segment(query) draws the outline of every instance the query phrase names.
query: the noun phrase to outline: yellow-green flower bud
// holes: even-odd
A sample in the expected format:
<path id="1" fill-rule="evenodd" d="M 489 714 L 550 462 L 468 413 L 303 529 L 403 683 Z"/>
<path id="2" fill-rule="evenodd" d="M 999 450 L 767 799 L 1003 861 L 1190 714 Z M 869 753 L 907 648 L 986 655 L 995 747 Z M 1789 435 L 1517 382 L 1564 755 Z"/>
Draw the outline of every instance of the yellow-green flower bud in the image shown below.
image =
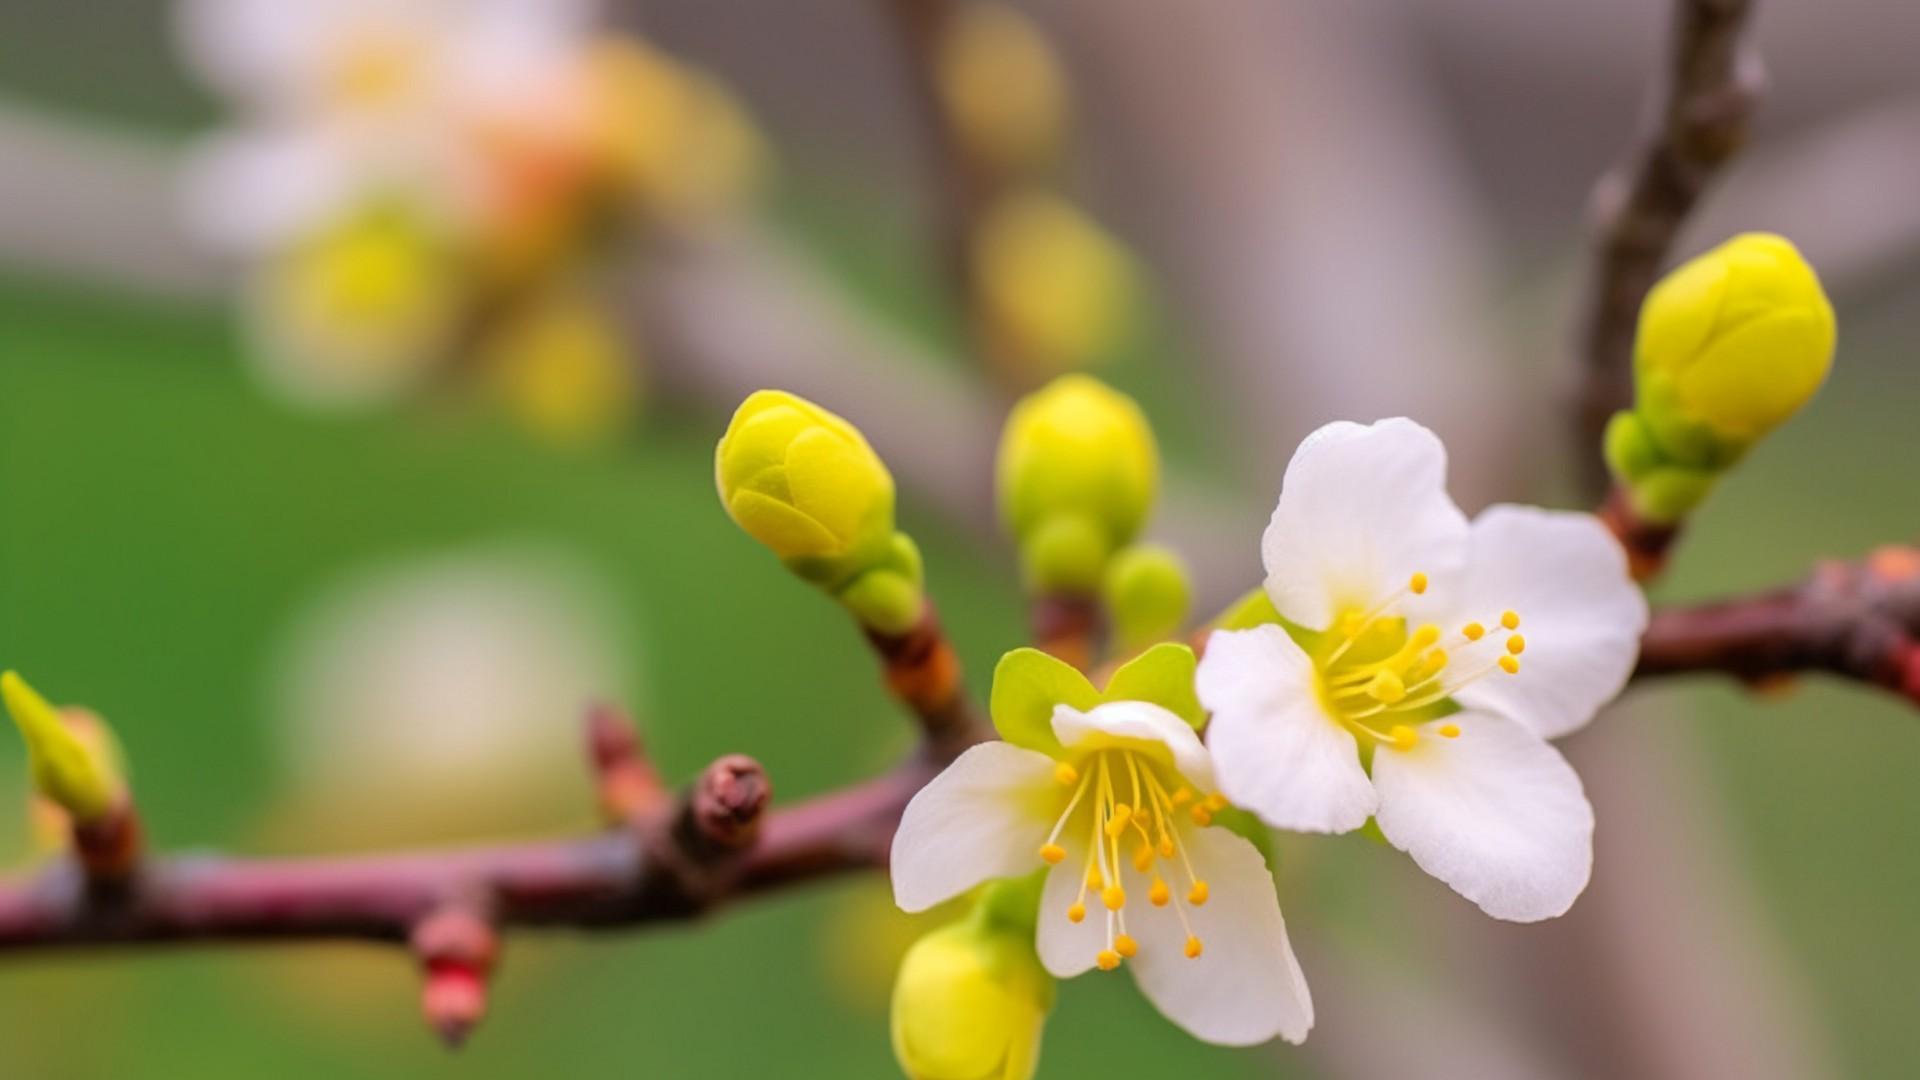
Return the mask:
<path id="1" fill-rule="evenodd" d="M 1642 308 L 1635 351 L 1636 401 L 1634 409 L 1613 418 L 1604 445 L 1607 461 L 1643 516 L 1655 521 L 1676 522 L 1705 498 L 1716 480 L 1758 440 L 1800 410 L 1816 392 L 1830 370 L 1836 335 L 1833 311 L 1814 272 L 1790 242 L 1774 234 L 1742 234 L 1674 270 L 1651 290 Z"/>
<path id="2" fill-rule="evenodd" d="M 1183 560 L 1171 550 L 1160 546 L 1143 544 L 1127 548 L 1111 561 L 1103 587 L 1103 600 L 1110 617 L 1116 642 L 1123 651 L 1132 652 L 1177 635 L 1188 614 L 1191 602 L 1190 578 Z"/>
<path id="3" fill-rule="evenodd" d="M 14 672 L 0 673 L 0 697 L 27 744 L 31 775 L 37 792 L 69 815 L 78 824 L 87 824 L 105 815 L 123 795 L 124 779 L 103 724 L 97 728 L 97 737 L 89 738 Z"/>
<path id="4" fill-rule="evenodd" d="M 837 415 L 787 392 L 764 390 L 749 396 L 736 412 L 716 451 L 716 480 L 723 506 L 744 531 L 776 554 L 796 574 L 833 594 L 870 628 L 885 633 L 903 633 L 921 614 L 923 603 L 921 557 L 909 538 L 894 531 L 894 485 L 888 470 L 857 429 Z"/>
<path id="5" fill-rule="evenodd" d="M 902 963 L 892 1000 L 891 1031 L 896 1057 L 909 1080 L 1029 1080 L 1036 1070 L 1043 1027 L 1054 998 L 1054 983 L 1034 954 L 1031 928 L 1021 931 L 977 916 L 930 933 L 911 948 Z"/>
<path id="6" fill-rule="evenodd" d="M 1796 413 L 1816 392 L 1830 369 L 1836 334 L 1833 311 L 1813 270 L 1788 240 L 1771 234 L 1748 233 L 1736 237 L 1674 270 L 1650 292 L 1641 311 L 1635 357 L 1640 409 L 1658 434 L 1675 425 L 1702 426 L 1723 442 L 1747 445 Z"/>
<path id="7" fill-rule="evenodd" d="M 1012 409 L 1000 444 L 997 470 L 998 492 L 1003 521 L 1019 543 L 1030 589 L 1095 593 L 1113 554 L 1135 537 L 1147 517 L 1157 493 L 1159 464 L 1156 444 L 1144 414 L 1132 399 L 1085 375 L 1067 375 L 1023 399 Z"/>

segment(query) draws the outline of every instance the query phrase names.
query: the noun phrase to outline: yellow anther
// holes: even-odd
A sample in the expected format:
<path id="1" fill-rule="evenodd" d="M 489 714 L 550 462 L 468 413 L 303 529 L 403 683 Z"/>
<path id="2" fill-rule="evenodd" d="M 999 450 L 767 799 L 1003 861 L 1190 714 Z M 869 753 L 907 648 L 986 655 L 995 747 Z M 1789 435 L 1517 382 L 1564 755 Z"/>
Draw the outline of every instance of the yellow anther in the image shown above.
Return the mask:
<path id="1" fill-rule="evenodd" d="M 1419 740 L 1419 735 L 1413 728 L 1406 725 L 1395 725 L 1388 731 L 1388 737 L 1395 750 L 1408 751 L 1414 748 Z"/>
<path id="2" fill-rule="evenodd" d="M 1404 680 L 1392 671 L 1383 669 L 1375 674 L 1366 686 L 1366 693 L 1375 700 L 1385 704 L 1395 704 L 1406 697 L 1406 686 Z"/>
<path id="3" fill-rule="evenodd" d="M 1419 650 L 1429 648 L 1439 641 L 1442 632 L 1436 625 L 1426 624 L 1416 629 L 1409 642 L 1409 647 L 1413 650 Z"/>
<path id="4" fill-rule="evenodd" d="M 1471 642 L 1480 640 L 1485 635 L 1485 629 L 1483 625 L 1477 622 L 1470 622 L 1462 628 L 1463 635 Z"/>
<path id="5" fill-rule="evenodd" d="M 1068 763 L 1062 762 L 1057 765 L 1054 772 L 1055 779 L 1063 786 L 1069 786 L 1075 784 L 1079 778 L 1079 774 L 1075 767 Z"/>
<path id="6" fill-rule="evenodd" d="M 1080 923 L 1086 918 L 1086 909 L 1084 903 L 1076 901 L 1067 909 L 1067 916 L 1070 922 L 1076 924 Z"/>
<path id="7" fill-rule="evenodd" d="M 1049 843 L 1042 846 L 1039 850 L 1040 858 L 1050 865 L 1057 865 L 1065 859 L 1066 851 L 1059 844 Z"/>
<path id="8" fill-rule="evenodd" d="M 1210 812 L 1217 813 L 1228 808 L 1230 804 L 1225 796 L 1217 792 L 1207 795 L 1204 805 Z"/>
<path id="9" fill-rule="evenodd" d="M 1203 942 L 1196 936 L 1189 936 L 1185 944 L 1184 952 L 1186 957 L 1190 959 L 1195 959 L 1201 957 L 1203 950 Z"/>
<path id="10" fill-rule="evenodd" d="M 1170 836 L 1162 839 L 1158 846 L 1158 853 L 1161 858 L 1172 859 L 1176 853 L 1176 848 L 1173 841 Z"/>
<path id="11" fill-rule="evenodd" d="M 1131 808 L 1125 804 L 1118 804 L 1114 809 L 1105 827 L 1105 832 L 1110 839 L 1119 837 L 1126 829 L 1131 818 Z"/>
<path id="12" fill-rule="evenodd" d="M 1193 792 L 1188 788 L 1182 785 L 1171 797 L 1171 802 L 1176 807 L 1182 806 L 1193 798 Z"/>
<path id="13" fill-rule="evenodd" d="M 1452 739 L 1457 738 L 1460 734 L 1460 727 L 1456 724 L 1448 723 L 1441 726 L 1438 730 L 1439 734 L 1446 738 Z"/>
<path id="14" fill-rule="evenodd" d="M 1154 859 L 1154 851 L 1152 847 L 1142 842 L 1134 851 L 1132 861 L 1137 871 L 1144 874 L 1151 869 Z"/>
<path id="15" fill-rule="evenodd" d="M 1098 866 L 1089 866 L 1086 878 L 1086 884 L 1089 889 L 1098 891 L 1104 887 L 1104 880 Z"/>
<path id="16" fill-rule="evenodd" d="M 1156 907 L 1165 907 L 1171 899 L 1170 889 L 1165 880 L 1156 875 L 1151 884 L 1148 897 L 1151 904 Z"/>
<path id="17" fill-rule="evenodd" d="M 1416 595 L 1424 594 L 1427 590 L 1429 582 L 1428 576 L 1422 572 L 1416 572 L 1411 577 L 1409 583 L 1409 589 Z"/>
<path id="18" fill-rule="evenodd" d="M 1206 880 L 1195 880 L 1187 896 L 1188 903 L 1196 908 L 1202 906 L 1208 901 L 1210 893 Z"/>
<path id="19" fill-rule="evenodd" d="M 1520 624 L 1520 618 L 1517 612 L 1510 610 L 1506 610 L 1501 617 L 1501 625 L 1508 630 L 1517 630 Z"/>
<path id="20" fill-rule="evenodd" d="M 1426 657 L 1419 676 L 1422 679 L 1429 678 L 1444 669 L 1450 661 L 1450 655 L 1443 649 L 1434 649 Z"/>
<path id="21" fill-rule="evenodd" d="M 1118 952 L 1109 949 L 1100 951 L 1096 957 L 1096 964 L 1101 971 L 1112 971 L 1120 966 L 1122 958 Z"/>
<path id="22" fill-rule="evenodd" d="M 1105 888 L 1102 893 L 1102 902 L 1109 911 L 1119 911 L 1125 906 L 1126 896 L 1124 889 L 1117 884 Z"/>
<path id="23" fill-rule="evenodd" d="M 1130 936 L 1124 933 L 1116 936 L 1114 943 L 1114 950 L 1123 958 L 1131 959 L 1137 955 L 1139 948 L 1137 941 Z"/>
<path id="24" fill-rule="evenodd" d="M 1524 636 L 1516 633 L 1509 637 L 1506 644 L 1507 651 L 1516 656 L 1520 654 L 1524 651 L 1526 644 Z"/>
<path id="25" fill-rule="evenodd" d="M 1203 827 L 1211 825 L 1213 813 L 1203 803 L 1197 803 L 1189 808 L 1189 814 L 1192 821 L 1196 824 Z"/>
<path id="26" fill-rule="evenodd" d="M 1520 669 L 1520 663 L 1518 659 L 1511 655 L 1504 655 L 1499 658 L 1498 663 L 1499 667 L 1508 674 L 1517 674 Z"/>

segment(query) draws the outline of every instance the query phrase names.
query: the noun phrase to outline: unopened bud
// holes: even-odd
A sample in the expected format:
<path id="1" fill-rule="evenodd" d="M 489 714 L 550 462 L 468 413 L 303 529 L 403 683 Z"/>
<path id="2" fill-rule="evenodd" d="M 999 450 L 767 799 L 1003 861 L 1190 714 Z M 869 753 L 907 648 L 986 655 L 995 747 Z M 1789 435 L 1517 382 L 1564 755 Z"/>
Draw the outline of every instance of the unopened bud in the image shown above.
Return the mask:
<path id="1" fill-rule="evenodd" d="M 104 724 L 98 726 L 91 737 L 56 709 L 14 672 L 0 673 L 0 696 L 27 744 L 33 783 L 38 794 L 63 810 L 78 825 L 87 825 L 102 819 L 124 794 L 124 777 Z"/>

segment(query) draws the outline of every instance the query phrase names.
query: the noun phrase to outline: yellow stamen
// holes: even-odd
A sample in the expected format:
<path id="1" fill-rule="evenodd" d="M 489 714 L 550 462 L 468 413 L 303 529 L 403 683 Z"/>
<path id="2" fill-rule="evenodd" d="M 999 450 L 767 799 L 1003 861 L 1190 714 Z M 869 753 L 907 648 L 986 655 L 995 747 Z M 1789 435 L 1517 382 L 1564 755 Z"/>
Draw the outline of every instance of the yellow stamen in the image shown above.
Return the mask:
<path id="1" fill-rule="evenodd" d="M 1370 679 L 1366 686 L 1366 693 L 1375 700 L 1387 704 L 1394 704 L 1406 697 L 1406 684 L 1400 676 L 1391 670 L 1381 670 Z"/>
<path id="2" fill-rule="evenodd" d="M 1097 866 L 1089 866 L 1085 885 L 1090 889 L 1098 891 L 1104 887 L 1104 878 Z"/>
<path id="3" fill-rule="evenodd" d="M 1411 577 L 1409 583 L 1409 589 L 1416 595 L 1424 594 L 1427 590 L 1429 582 L 1428 576 L 1422 572 L 1416 572 Z"/>
<path id="4" fill-rule="evenodd" d="M 1205 906 L 1210 894 L 1208 885 L 1205 880 L 1195 880 L 1187 896 L 1188 903 L 1195 907 Z"/>
<path id="5" fill-rule="evenodd" d="M 1174 857 L 1175 851 L 1175 846 L 1173 841 L 1169 835 L 1161 839 L 1157 849 L 1159 856 L 1162 858 L 1170 859 Z"/>
<path id="6" fill-rule="evenodd" d="M 1139 946 L 1135 939 L 1123 933 L 1116 936 L 1114 943 L 1114 949 L 1120 957 L 1131 959 L 1137 955 Z"/>
<path id="7" fill-rule="evenodd" d="M 1106 834 L 1111 839 L 1118 838 L 1126 829 L 1131 817 L 1131 808 L 1126 804 L 1122 803 L 1115 806 L 1105 827 Z"/>
<path id="8" fill-rule="evenodd" d="M 1189 936 L 1185 944 L 1184 952 L 1186 957 L 1190 959 L 1195 959 L 1201 957 L 1203 950 L 1203 942 L 1196 936 Z"/>
<path id="9" fill-rule="evenodd" d="M 1216 792 L 1208 795 L 1205 801 L 1206 808 L 1212 813 L 1217 813 L 1228 808 L 1231 803 L 1221 794 Z"/>
<path id="10" fill-rule="evenodd" d="M 1057 844 L 1049 843 L 1042 846 L 1039 850 L 1040 858 L 1050 865 L 1056 865 L 1063 861 L 1066 855 L 1065 849 Z"/>
<path id="11" fill-rule="evenodd" d="M 1152 881 L 1148 897 L 1151 904 L 1156 907 L 1165 907 L 1171 897 L 1170 889 L 1164 879 L 1156 875 Z"/>
<path id="12" fill-rule="evenodd" d="M 1067 909 L 1067 916 L 1070 922 L 1077 924 L 1082 922 L 1086 916 L 1086 909 L 1085 904 L 1077 901 Z"/>
<path id="13" fill-rule="evenodd" d="M 1056 766 L 1054 774 L 1057 781 L 1064 786 L 1074 785 L 1079 779 L 1079 772 L 1070 764 L 1062 762 Z"/>
<path id="14" fill-rule="evenodd" d="M 1154 858 L 1154 851 L 1152 847 L 1144 843 L 1136 847 L 1133 856 L 1133 864 L 1137 871 L 1144 874 L 1150 871 Z"/>
<path id="15" fill-rule="evenodd" d="M 1413 749 L 1419 741 L 1419 735 L 1414 729 L 1406 725 L 1395 725 L 1388 731 L 1388 738 L 1394 748 L 1403 752 Z"/>
<path id="16" fill-rule="evenodd" d="M 1519 673 L 1520 668 L 1520 664 L 1517 658 L 1511 655 L 1503 655 L 1498 659 L 1498 664 L 1501 669 L 1510 675 Z"/>
<path id="17" fill-rule="evenodd" d="M 1441 726 L 1438 730 L 1439 734 L 1446 738 L 1452 739 L 1460 736 L 1460 727 L 1456 724 L 1448 723 Z"/>
<path id="18" fill-rule="evenodd" d="M 1097 954 L 1096 963 L 1099 969 L 1103 971 L 1111 971 L 1116 969 L 1120 966 L 1122 958 L 1118 952 L 1110 949 L 1101 951 Z"/>
<path id="19" fill-rule="evenodd" d="M 1463 636 L 1470 642 L 1475 642 L 1481 639 L 1485 633 L 1485 629 L 1483 625 L 1477 622 L 1469 622 L 1462 630 Z"/>
<path id="20" fill-rule="evenodd" d="M 1508 630 L 1518 630 L 1520 623 L 1520 616 L 1514 610 L 1508 610 L 1503 612 L 1500 622 L 1503 627 Z"/>
<path id="21" fill-rule="evenodd" d="M 1171 797 L 1171 803 L 1174 807 L 1178 807 L 1182 806 L 1194 798 L 1192 791 L 1184 785 L 1173 793 Z"/>
<path id="22" fill-rule="evenodd" d="M 1439 641 L 1441 634 L 1440 628 L 1432 624 L 1425 624 L 1416 629 L 1409 641 L 1407 647 L 1409 651 L 1416 651 L 1428 648 L 1434 645 Z"/>
<path id="23" fill-rule="evenodd" d="M 1509 638 L 1506 644 L 1508 652 L 1514 655 L 1519 655 L 1524 651 L 1526 644 L 1524 636 L 1516 633 Z"/>
<path id="24" fill-rule="evenodd" d="M 1125 906 L 1126 896 L 1124 889 L 1117 884 L 1105 888 L 1102 893 L 1102 902 L 1109 911 L 1119 911 Z"/>
<path id="25" fill-rule="evenodd" d="M 1212 814 L 1204 804 L 1195 803 L 1189 810 L 1189 816 L 1194 823 L 1203 827 L 1210 825 L 1212 821 Z"/>

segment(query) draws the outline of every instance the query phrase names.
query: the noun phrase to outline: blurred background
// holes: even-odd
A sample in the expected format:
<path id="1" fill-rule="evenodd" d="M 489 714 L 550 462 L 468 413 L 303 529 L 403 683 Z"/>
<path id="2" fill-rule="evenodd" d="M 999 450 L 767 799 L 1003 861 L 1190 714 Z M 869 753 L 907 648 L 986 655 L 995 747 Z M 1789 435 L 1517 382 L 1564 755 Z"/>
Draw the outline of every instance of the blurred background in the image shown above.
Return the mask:
<path id="1" fill-rule="evenodd" d="M 1462 500 L 1572 501 L 1562 407 L 1591 183 L 1630 143 L 1666 45 L 1667 4 L 1439 0 L 1421 5 L 1053 0 L 983 24 L 977 57 L 938 55 L 942 94 L 929 103 L 908 1 L 407 4 L 11 0 L 0 8 L 0 662 L 116 724 L 158 847 L 330 852 L 581 828 L 592 820 L 576 725 L 588 699 L 626 702 L 675 779 L 724 751 L 752 751 L 791 798 L 870 774 L 907 744 L 856 633 L 725 520 L 712 491 L 711 450 L 733 403 L 762 384 L 808 393 L 862 426 L 896 470 L 934 594 L 982 692 L 994 658 L 1025 635 L 1013 559 L 993 527 L 988 462 L 1008 390 L 1085 366 L 1143 400 L 1171 466 L 1157 529 L 1201 567 L 1202 604 L 1220 602 L 1258 576 L 1257 537 L 1292 445 L 1323 420 L 1410 413 L 1447 437 Z M 1762 699 L 1718 682 L 1637 692 L 1567 744 L 1600 817 L 1594 884 L 1568 917 L 1540 927 L 1498 924 L 1362 837 L 1284 842 L 1281 893 L 1321 1017 L 1308 1045 L 1229 1052 L 1191 1042 L 1120 981 L 1066 983 L 1046 1041 L 1043 1076 L 1899 1076 L 1920 1058 L 1911 987 L 1920 965 L 1920 809 L 1910 778 L 1920 725 L 1890 697 L 1817 680 Z M 743 906 L 700 926 L 637 934 L 515 937 L 487 1024 L 457 1058 L 422 1031 L 408 961 L 390 950 L 350 947 L 10 957 L 0 967 L 0 1073 L 33 1078 L 550 1076 L 892 1077 L 884 1011 L 894 962 L 914 932 L 877 876 Z M 1763 588 L 1914 532 L 1913 410 L 1920 397 L 1919 7 L 1890 0 L 1835 0 L 1760 8 L 1756 38 L 1771 75 L 1752 141 L 1686 231 L 1680 256 L 1752 227 L 1793 237 L 1828 281 L 1841 317 L 1841 355 L 1821 399 L 1748 462 L 1695 521 L 1660 598 Z M 20 750 L 3 740 L 0 849 L 31 859 Z M 929 113 L 985 116 L 960 175 Z M 326 69 L 316 43 L 357 40 L 354 65 Z M 352 40 L 355 17 L 397 34 Z"/>

